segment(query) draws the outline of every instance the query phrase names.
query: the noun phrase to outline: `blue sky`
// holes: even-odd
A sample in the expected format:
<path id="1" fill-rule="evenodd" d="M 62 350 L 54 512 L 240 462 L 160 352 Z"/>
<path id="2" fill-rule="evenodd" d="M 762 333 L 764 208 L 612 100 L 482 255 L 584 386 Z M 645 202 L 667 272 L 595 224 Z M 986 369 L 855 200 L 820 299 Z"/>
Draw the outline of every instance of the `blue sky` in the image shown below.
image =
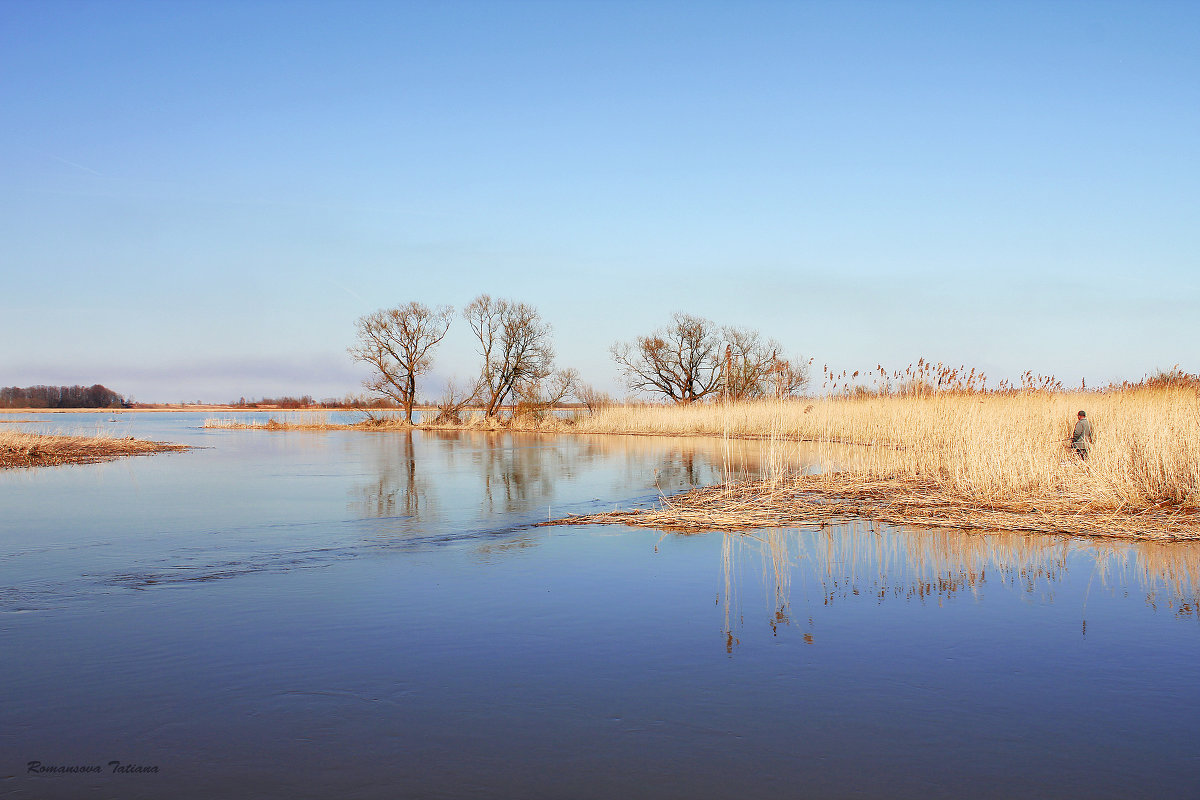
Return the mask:
<path id="1" fill-rule="evenodd" d="M 1200 3 L 852 3 L 488 2 L 482 3 L 0 2 L 0 311 L 4 316 L 0 385 L 100 382 L 142 401 L 223 400 L 285 393 L 335 397 L 357 390 L 363 372 L 345 355 L 357 316 L 411 300 L 462 307 L 481 291 L 532 303 L 554 327 L 558 360 L 604 388 L 621 389 L 608 345 L 650 331 L 678 310 L 759 329 L 797 354 L 850 371 L 926 359 L 979 367 L 998 379 L 1030 369 L 1072 382 L 1135 378 L 1160 366 L 1200 371 Z M 477 368 L 467 329 L 459 319 L 441 350 L 425 394 Z"/>

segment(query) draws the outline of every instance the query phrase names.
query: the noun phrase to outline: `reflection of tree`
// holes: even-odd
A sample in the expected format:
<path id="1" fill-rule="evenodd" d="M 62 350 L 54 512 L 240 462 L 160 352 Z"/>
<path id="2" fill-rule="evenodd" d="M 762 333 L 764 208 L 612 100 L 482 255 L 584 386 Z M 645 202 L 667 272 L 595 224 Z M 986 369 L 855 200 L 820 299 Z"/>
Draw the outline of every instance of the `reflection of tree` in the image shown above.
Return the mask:
<path id="1" fill-rule="evenodd" d="M 555 484 L 558 479 L 572 479 L 576 474 L 580 453 L 574 442 L 523 434 L 487 434 L 485 448 L 475 451 L 475 462 L 483 481 L 484 500 L 489 512 L 501 511 L 510 512 L 522 511 L 553 498 Z"/>
<path id="2" fill-rule="evenodd" d="M 412 431 L 388 435 L 383 441 L 390 446 L 394 441 L 398 445 L 375 449 L 374 478 L 357 488 L 357 509 L 363 516 L 382 518 L 403 515 L 417 519 L 421 518 L 422 508 L 427 512 L 435 510 L 436 503 L 427 480 L 419 478 L 417 472 L 417 463 Z"/>
<path id="3" fill-rule="evenodd" d="M 461 491 L 453 499 L 456 506 L 473 507 L 475 498 L 460 494 L 474 478 L 481 482 L 481 507 L 489 512 L 527 511 L 537 504 L 554 502 L 558 481 L 586 480 L 600 472 L 611 485 L 597 485 L 594 495 L 624 501 L 633 492 L 650 489 L 669 494 L 720 481 L 724 472 L 740 476 L 759 475 L 763 465 L 762 441 L 697 437 L 553 436 L 507 432 L 435 431 L 375 433 L 367 444 L 373 459 L 373 479 L 356 489 L 358 509 L 366 516 L 424 515 L 437 510 L 432 498 L 430 474 L 450 474 Z"/>
<path id="4" fill-rule="evenodd" d="M 664 460 L 657 476 L 657 486 L 664 491 L 677 491 L 712 483 L 716 476 L 711 463 L 706 460 L 702 454 L 698 454 L 693 451 L 683 451 L 676 453 L 672 453 L 670 458 Z"/>
<path id="5" fill-rule="evenodd" d="M 857 525 L 827 526 L 819 530 L 767 529 L 750 533 L 725 533 L 722 547 L 723 579 L 723 636 L 729 652 L 738 642 L 735 622 L 741 622 L 739 582 L 747 568 L 741 561 L 747 554 L 761 558 L 761 579 L 768 597 L 767 621 L 774 634 L 792 621 L 791 586 L 798 576 L 806 589 L 805 603 L 816 608 L 868 597 L 877 604 L 889 601 L 942 603 L 964 593 L 977 597 L 985 586 L 997 586 L 1052 601 L 1056 589 L 1066 581 L 1071 563 L 1085 565 L 1097 586 L 1123 590 L 1135 581 L 1151 609 L 1167 608 L 1180 617 L 1198 617 L 1197 602 L 1200 597 L 1200 543 L 1112 543 L 1013 533 L 980 534 L 953 530 L 897 530 L 865 522 Z M 813 617 L 809 615 L 804 641 L 813 643 Z M 808 594 L 815 587 L 818 597 Z"/>
<path id="6" fill-rule="evenodd" d="M 648 437 L 636 440 L 621 437 L 608 441 L 619 448 L 624 465 L 622 480 L 623 485 L 636 485 L 640 482 L 667 495 L 687 490 L 697 486 L 711 485 L 722 481 L 726 471 L 735 476 L 757 476 L 761 470 L 761 443 L 755 440 L 723 439 L 708 437 Z M 648 462 L 653 463 L 653 472 L 648 471 Z M 636 441 L 638 446 L 630 446 L 631 441 Z"/>
<path id="7" fill-rule="evenodd" d="M 736 477 L 756 477 L 762 474 L 764 443 L 758 440 L 703 437 L 644 436 L 589 436 L 571 440 L 579 461 L 597 462 L 605 466 L 612 464 L 621 465 L 608 493 L 619 498 L 632 489 L 653 489 L 667 495 L 721 482 L 726 474 Z M 817 462 L 814 454 L 807 460 L 797 451 L 794 467 L 801 470 Z"/>

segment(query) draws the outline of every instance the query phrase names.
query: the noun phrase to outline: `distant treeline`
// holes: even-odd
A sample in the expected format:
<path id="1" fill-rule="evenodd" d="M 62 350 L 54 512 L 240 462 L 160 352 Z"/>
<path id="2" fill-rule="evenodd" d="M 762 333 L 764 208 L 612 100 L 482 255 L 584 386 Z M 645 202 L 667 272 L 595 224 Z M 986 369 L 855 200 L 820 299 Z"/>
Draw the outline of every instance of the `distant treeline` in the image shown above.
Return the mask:
<path id="1" fill-rule="evenodd" d="M 274 398 L 267 397 L 257 400 L 247 400 L 244 396 L 229 405 L 250 408 L 264 407 L 290 409 L 309 408 L 392 408 L 397 407 L 396 403 L 388 398 L 372 399 L 353 396 L 347 396 L 341 399 L 333 398 L 327 398 L 317 401 L 310 394 L 298 397 L 286 396 Z"/>
<path id="2" fill-rule="evenodd" d="M 46 408 L 50 409 L 123 407 L 127 405 L 123 396 L 102 385 L 97 384 L 89 387 L 79 385 L 71 386 L 58 386 L 6 387 L 0 388 L 0 408 Z"/>

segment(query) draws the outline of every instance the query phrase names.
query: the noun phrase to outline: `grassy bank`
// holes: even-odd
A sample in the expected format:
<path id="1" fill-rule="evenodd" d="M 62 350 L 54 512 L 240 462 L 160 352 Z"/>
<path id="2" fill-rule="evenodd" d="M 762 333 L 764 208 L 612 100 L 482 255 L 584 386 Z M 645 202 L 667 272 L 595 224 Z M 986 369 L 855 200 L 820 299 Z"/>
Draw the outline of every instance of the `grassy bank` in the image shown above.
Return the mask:
<path id="1" fill-rule="evenodd" d="M 12 431 L 0 431 L 0 469 L 23 468 L 104 461 L 122 457 L 188 449 L 185 445 L 128 438 L 117 438 L 104 436 L 60 435 L 41 434 Z"/>

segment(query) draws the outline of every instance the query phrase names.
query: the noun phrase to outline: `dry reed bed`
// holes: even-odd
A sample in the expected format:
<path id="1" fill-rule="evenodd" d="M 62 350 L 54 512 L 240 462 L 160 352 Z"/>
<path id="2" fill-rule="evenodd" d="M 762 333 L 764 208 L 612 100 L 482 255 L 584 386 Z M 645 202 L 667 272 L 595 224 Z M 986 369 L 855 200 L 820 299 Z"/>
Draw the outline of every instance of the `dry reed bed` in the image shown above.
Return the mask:
<path id="1" fill-rule="evenodd" d="M 854 457 L 831 456 L 829 467 L 865 477 L 937 482 L 946 492 L 981 503 L 1036 499 L 1048 503 L 1066 496 L 1093 508 L 1142 510 L 1162 503 L 1196 508 L 1200 478 L 1200 398 L 1194 390 L 1166 388 L 1094 393 L 1030 393 L 1011 395 L 961 395 L 914 398 L 831 399 L 665 408 L 612 408 L 580 422 L 578 430 L 743 436 L 752 435 L 774 439 L 784 451 L 788 440 L 863 444 Z M 1063 448 L 1080 409 L 1085 409 L 1096 433 L 1089 461 L 1082 465 Z"/>
<path id="2" fill-rule="evenodd" d="M 1055 503 L 998 502 L 985 505 L 949 494 L 937 482 L 877 479 L 869 480 L 847 472 L 785 478 L 772 485 L 766 481 L 744 481 L 702 488 L 662 500 L 657 508 L 617 511 L 569 517 L 541 524 L 620 524 L 689 533 L 717 530 L 730 531 L 822 524 L 868 519 L 904 526 L 1052 533 L 1153 541 L 1200 540 L 1200 516 L 1195 511 L 1167 507 L 1114 511 L 1082 505 L 1066 500 Z"/>
<path id="3" fill-rule="evenodd" d="M 188 450 L 188 446 L 164 442 L 105 436 L 64 435 L 29 433 L 17 431 L 1 431 L 0 436 L 0 469 L 101 462 L 127 456 L 146 455 L 163 452 Z"/>
<path id="4" fill-rule="evenodd" d="M 732 483 L 671 498 L 658 509 L 564 521 L 618 522 L 688 530 L 729 529 L 811 523 L 862 516 L 900 524 L 1035 531 L 1165 540 L 1200 538 L 1200 397 L 1193 388 L 1135 388 L 1094 393 L 1030 392 L 999 395 L 973 394 L 770 402 L 666 408 L 611 408 L 581 423 L 578 429 L 766 437 L 772 445 L 768 475 L 763 481 Z M 789 476 L 784 468 L 789 440 L 872 445 L 853 449 L 826 447 L 819 476 Z M 1086 409 L 1095 431 L 1094 445 L 1085 463 L 1063 448 L 1078 409 Z"/>
<path id="5" fill-rule="evenodd" d="M 353 424 L 332 423 L 322 419 L 298 420 L 285 418 L 281 421 L 273 417 L 265 421 L 251 421 L 235 418 L 209 418 L 205 420 L 202 427 L 212 429 L 294 431 L 345 430 L 361 430 L 366 428 L 363 423 Z M 393 422 L 389 421 L 386 425 L 374 426 L 377 430 L 397 430 L 412 428 L 405 423 L 398 421 Z"/>

